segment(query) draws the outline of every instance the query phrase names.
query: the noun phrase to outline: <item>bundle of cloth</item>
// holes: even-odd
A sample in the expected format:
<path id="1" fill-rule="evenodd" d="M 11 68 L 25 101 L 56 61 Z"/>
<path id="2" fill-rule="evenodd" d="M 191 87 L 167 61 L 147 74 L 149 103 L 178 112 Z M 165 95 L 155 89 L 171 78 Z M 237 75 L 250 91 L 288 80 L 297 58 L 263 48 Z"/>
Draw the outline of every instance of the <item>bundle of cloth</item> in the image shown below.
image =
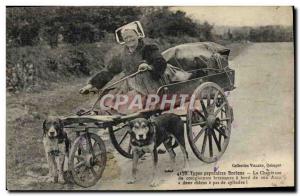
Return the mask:
<path id="1" fill-rule="evenodd" d="M 192 77 L 200 77 L 207 74 L 218 71 L 218 70 L 222 70 L 228 66 L 228 60 L 230 49 L 227 48 L 219 44 L 212 42 L 197 42 L 195 43 L 188 43 L 179 45 L 168 49 L 162 52 L 162 55 L 167 62 L 167 63 L 171 65 L 187 72 L 193 73 Z"/>

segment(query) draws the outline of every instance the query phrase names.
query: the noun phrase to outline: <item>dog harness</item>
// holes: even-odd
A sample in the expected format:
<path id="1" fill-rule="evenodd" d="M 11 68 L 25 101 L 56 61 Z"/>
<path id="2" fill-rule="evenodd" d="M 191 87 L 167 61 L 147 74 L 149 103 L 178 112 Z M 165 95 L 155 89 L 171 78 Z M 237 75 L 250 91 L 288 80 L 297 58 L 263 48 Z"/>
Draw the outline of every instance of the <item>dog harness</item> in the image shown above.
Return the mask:
<path id="1" fill-rule="evenodd" d="M 59 156 L 60 152 L 59 150 L 52 150 L 48 152 L 49 155 L 54 156 Z"/>
<path id="2" fill-rule="evenodd" d="M 48 153 L 50 156 L 59 156 L 61 152 L 59 149 L 51 149 L 53 150 L 49 150 Z M 66 139 L 62 138 L 58 138 L 58 144 L 63 144 L 61 143 L 66 142 Z M 67 150 L 68 152 L 68 149 Z"/>

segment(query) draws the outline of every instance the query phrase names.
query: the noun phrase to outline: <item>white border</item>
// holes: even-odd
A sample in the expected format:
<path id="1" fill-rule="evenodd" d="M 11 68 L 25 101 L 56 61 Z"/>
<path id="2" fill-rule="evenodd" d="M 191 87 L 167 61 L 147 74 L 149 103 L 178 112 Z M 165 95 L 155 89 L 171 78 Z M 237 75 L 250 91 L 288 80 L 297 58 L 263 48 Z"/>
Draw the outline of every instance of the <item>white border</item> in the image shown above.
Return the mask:
<path id="1" fill-rule="evenodd" d="M 71 0 L 54 0 L 50 1 L 38 0 L 31 0 L 27 1 L 17 0 L 5 0 L 4 3 L 6 5 L 82 5 L 120 5 L 147 5 L 145 6 L 154 5 L 158 6 L 169 5 L 179 6 L 198 5 L 204 6 L 207 5 L 221 6 L 228 5 L 235 5 L 233 6 L 242 5 L 246 6 L 249 5 L 293 5 L 298 1 L 294 0 L 256 0 L 250 1 L 232 0 L 223 1 L 217 0 L 204 0 L 200 1 L 192 0 L 187 0 L 183 1 L 177 0 L 142 0 L 144 1 L 138 0 L 128 0 L 124 1 L 116 0 L 103 0 L 99 1 L 95 0 L 75 1 Z"/>

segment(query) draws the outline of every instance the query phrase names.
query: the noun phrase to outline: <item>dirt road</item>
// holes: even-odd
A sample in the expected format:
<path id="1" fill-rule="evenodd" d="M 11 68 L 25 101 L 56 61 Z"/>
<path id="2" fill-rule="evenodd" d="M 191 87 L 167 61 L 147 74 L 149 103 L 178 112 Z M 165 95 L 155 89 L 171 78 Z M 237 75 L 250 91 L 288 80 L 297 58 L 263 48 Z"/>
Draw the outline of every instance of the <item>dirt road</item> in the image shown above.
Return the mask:
<path id="1" fill-rule="evenodd" d="M 232 126 L 232 133 L 228 148 L 224 154 L 218 162 L 211 164 L 203 163 L 194 156 L 189 146 L 187 148 L 190 159 L 190 170 L 195 171 L 209 171 L 213 172 L 216 167 L 218 171 L 240 171 L 250 175 L 257 170 L 257 168 L 247 167 L 233 167 L 234 164 L 263 164 L 264 168 L 258 168 L 260 170 L 281 171 L 282 173 L 281 178 L 276 180 L 258 180 L 254 181 L 250 179 L 243 184 L 235 184 L 230 187 L 238 187 L 253 186 L 256 181 L 256 186 L 277 186 L 282 185 L 287 186 L 293 184 L 294 162 L 294 97 L 294 74 L 293 47 L 292 43 L 256 43 L 251 45 L 238 56 L 232 60 L 231 66 L 236 72 L 236 89 L 229 95 L 229 101 L 233 108 L 235 120 Z M 199 189 L 212 187 L 219 188 L 225 186 L 221 184 L 204 184 L 199 186 L 178 184 L 178 178 L 177 174 L 181 169 L 183 162 L 181 152 L 177 149 L 177 158 L 176 171 L 172 173 L 164 173 L 164 168 L 167 167 L 169 158 L 167 154 L 163 154 L 159 155 L 159 166 L 160 186 L 153 188 L 149 186 L 151 173 L 151 157 L 148 156 L 139 163 L 138 182 L 132 186 L 126 183 L 130 175 L 131 167 L 131 160 L 124 158 L 111 148 L 109 144 L 107 135 L 103 135 L 109 149 L 111 158 L 108 163 L 108 167 L 104 173 L 104 177 L 94 186 L 88 189 L 97 190 L 107 190 L 130 189 L 134 190 L 145 189 L 170 189 L 195 188 Z M 68 189 L 66 190 L 83 189 L 75 185 L 51 185 L 44 183 L 34 182 L 35 178 L 31 176 L 30 183 L 26 183 L 30 174 L 26 173 L 21 176 L 17 182 L 11 183 L 13 187 L 21 187 L 25 189 Z M 267 168 L 267 164 L 282 164 L 276 168 Z M 25 182 L 20 186 L 21 181 Z M 42 172 L 40 170 L 35 173 Z"/>
<path id="2" fill-rule="evenodd" d="M 294 94 L 293 81 L 294 74 L 293 61 L 293 47 L 292 43 L 258 43 L 252 45 L 231 62 L 232 67 L 236 72 L 236 89 L 229 95 L 229 101 L 234 109 L 235 120 L 232 127 L 232 133 L 229 145 L 226 152 L 218 162 L 211 164 L 207 164 L 200 161 L 194 156 L 189 146 L 188 149 L 191 166 L 190 170 L 195 171 L 212 171 L 217 168 L 221 171 L 243 171 L 252 173 L 253 168 L 233 168 L 232 164 L 270 164 L 283 164 L 279 170 L 283 172 L 283 180 L 257 180 L 256 186 L 267 186 L 292 185 L 293 179 L 294 128 L 293 111 Z M 150 183 L 151 169 L 144 168 L 151 168 L 151 157 L 149 157 L 139 165 L 140 169 L 139 182 L 134 185 L 127 185 L 126 181 L 130 175 L 131 161 L 116 154 L 120 168 L 122 168 L 120 177 L 111 182 L 107 181 L 99 182 L 93 189 L 153 189 L 146 185 Z M 186 185 L 178 185 L 178 180 L 177 171 L 172 174 L 164 173 L 164 169 L 168 164 L 168 154 L 159 155 L 159 165 L 161 185 L 155 189 L 205 188 L 212 187 L 212 185 L 199 185 L 198 187 Z M 178 159 L 176 164 L 179 172 L 183 162 L 180 150 L 177 150 Z M 254 181 L 249 180 L 246 184 L 234 185 L 237 187 L 253 186 Z M 222 185 L 214 185 L 214 187 L 222 187 Z M 262 169 L 272 169 L 266 167 Z"/>

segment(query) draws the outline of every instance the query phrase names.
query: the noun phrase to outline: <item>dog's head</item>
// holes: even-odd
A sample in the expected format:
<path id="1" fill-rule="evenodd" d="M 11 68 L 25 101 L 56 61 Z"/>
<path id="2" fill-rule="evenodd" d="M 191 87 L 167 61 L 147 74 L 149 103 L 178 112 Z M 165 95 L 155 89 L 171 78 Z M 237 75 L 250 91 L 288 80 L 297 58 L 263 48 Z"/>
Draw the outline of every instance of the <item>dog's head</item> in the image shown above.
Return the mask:
<path id="1" fill-rule="evenodd" d="M 150 136 L 153 131 L 150 120 L 148 120 L 144 118 L 137 118 L 129 122 L 130 128 L 130 132 L 133 137 L 138 141 L 150 139 L 148 137 Z"/>
<path id="2" fill-rule="evenodd" d="M 43 123 L 43 132 L 44 136 L 51 138 L 60 137 L 58 136 L 62 135 L 63 129 L 63 122 L 58 118 L 53 116 L 49 116 Z"/>

